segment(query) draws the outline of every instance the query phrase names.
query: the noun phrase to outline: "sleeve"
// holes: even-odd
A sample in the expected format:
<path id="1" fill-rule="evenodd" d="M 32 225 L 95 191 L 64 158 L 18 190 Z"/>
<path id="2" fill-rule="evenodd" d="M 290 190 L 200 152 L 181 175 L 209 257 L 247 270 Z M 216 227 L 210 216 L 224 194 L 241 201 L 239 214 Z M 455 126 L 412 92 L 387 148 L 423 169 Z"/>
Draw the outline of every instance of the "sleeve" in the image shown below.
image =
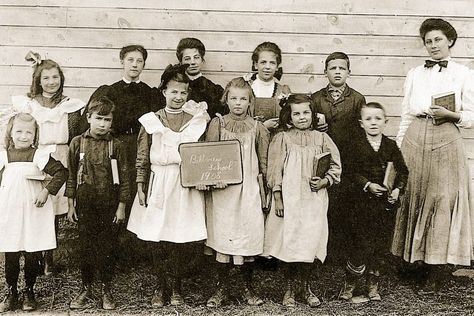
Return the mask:
<path id="1" fill-rule="evenodd" d="M 209 87 L 209 92 L 211 103 L 207 106 L 209 106 L 208 113 L 211 118 L 215 117 L 217 112 L 223 115 L 224 115 L 228 113 L 227 107 L 226 107 L 221 104 L 221 100 L 224 90 L 220 85 L 210 82 Z"/>
<path id="2" fill-rule="evenodd" d="M 397 146 L 394 145 L 393 154 L 393 159 L 394 165 L 396 172 L 396 182 L 394 187 L 399 189 L 401 194 L 404 193 L 405 188 L 407 183 L 409 171 L 407 167 L 402 154 L 400 150 Z"/>
<path id="3" fill-rule="evenodd" d="M 351 184 L 353 184 L 354 188 L 357 192 L 361 192 L 367 189 L 366 184 L 371 181 L 359 172 L 362 168 L 363 164 L 363 161 L 366 157 L 363 150 L 364 146 L 359 142 L 357 142 L 354 147 L 354 149 L 351 154 L 347 156 L 347 164 L 345 164 L 347 169 L 345 172 Z"/>
<path id="4" fill-rule="evenodd" d="M 118 140 L 119 139 L 114 139 L 115 150 L 114 155 L 117 160 L 119 175 L 120 182 L 119 191 L 119 202 L 129 203 L 131 198 L 130 185 L 129 171 L 128 169 L 127 157 L 123 143 Z"/>
<path id="5" fill-rule="evenodd" d="M 407 129 L 411 123 L 414 119 L 414 115 L 410 113 L 410 102 L 412 93 L 414 76 L 414 68 L 409 71 L 409 72 L 405 81 L 404 86 L 404 95 L 402 103 L 401 120 L 399 127 L 399 130 L 396 137 L 396 142 L 399 148 L 400 147 Z"/>
<path id="6" fill-rule="evenodd" d="M 48 161 L 43 170 L 43 171 L 52 176 L 51 180 L 46 186 L 46 188 L 51 195 L 56 195 L 62 186 L 68 178 L 68 170 L 58 161 L 51 157 L 50 157 Z"/>
<path id="7" fill-rule="evenodd" d="M 340 183 L 342 170 L 340 154 L 338 148 L 330 137 L 325 133 L 323 133 L 323 152 L 331 152 L 331 160 L 330 167 L 325 176 L 331 185 Z"/>
<path id="8" fill-rule="evenodd" d="M 275 135 L 269 146 L 268 157 L 267 182 L 268 187 L 274 192 L 282 190 L 283 172 L 287 151 L 286 144 L 284 138 L 284 132 L 281 132 Z"/>
<path id="9" fill-rule="evenodd" d="M 212 119 L 208 126 L 205 136 L 205 141 L 219 141 L 220 139 L 220 120 L 218 117 L 214 117 L 216 118 Z"/>
<path id="10" fill-rule="evenodd" d="M 474 71 L 468 70 L 468 74 L 463 86 L 462 93 L 462 97 L 461 95 L 462 100 L 461 111 L 459 112 L 461 117 L 457 125 L 463 128 L 474 128 Z"/>
<path id="11" fill-rule="evenodd" d="M 81 113 L 82 109 L 80 109 L 76 111 L 71 113 L 68 113 L 68 144 L 71 142 L 74 137 L 81 134 L 80 130 L 81 120 Z"/>
<path id="12" fill-rule="evenodd" d="M 69 146 L 68 161 L 68 176 L 66 184 L 65 196 L 71 198 L 75 198 L 76 194 L 77 182 L 77 175 L 79 162 L 80 140 L 81 136 L 76 136 L 71 142 Z"/>
<path id="13" fill-rule="evenodd" d="M 260 122 L 257 123 L 256 140 L 256 151 L 259 163 L 259 171 L 264 175 L 265 179 L 267 175 L 268 153 L 270 140 L 270 133 L 266 127 Z"/>
<path id="14" fill-rule="evenodd" d="M 147 181 L 151 166 L 150 161 L 150 153 L 151 139 L 151 135 L 147 133 L 144 127 L 141 127 L 137 140 L 137 151 L 136 166 L 137 172 L 136 183 L 146 183 Z"/>

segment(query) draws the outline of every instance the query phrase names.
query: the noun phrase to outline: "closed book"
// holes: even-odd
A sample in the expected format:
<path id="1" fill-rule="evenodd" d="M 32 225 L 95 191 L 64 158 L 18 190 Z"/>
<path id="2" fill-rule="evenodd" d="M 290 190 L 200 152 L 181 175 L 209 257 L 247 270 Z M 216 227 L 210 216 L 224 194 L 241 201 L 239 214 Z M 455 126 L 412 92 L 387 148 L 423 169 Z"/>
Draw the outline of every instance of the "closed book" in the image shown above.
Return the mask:
<path id="1" fill-rule="evenodd" d="M 395 184 L 396 176 L 396 171 L 393 162 L 391 162 L 391 161 L 387 163 L 387 167 L 386 168 L 383 182 L 383 186 L 387 188 L 389 192 L 390 193 L 393 189 Z"/>
<path id="2" fill-rule="evenodd" d="M 439 94 L 432 96 L 432 105 L 442 106 L 443 107 L 450 111 L 455 112 L 455 93 L 453 92 L 449 92 L 445 93 Z M 444 123 L 448 121 L 445 119 L 434 119 L 433 117 L 433 124 L 435 125 L 439 125 Z"/>
<path id="3" fill-rule="evenodd" d="M 325 152 L 315 156 L 313 162 L 313 170 L 312 175 L 313 179 L 315 177 L 324 178 L 326 174 L 330 167 L 331 159 L 331 153 L 329 152 Z"/>
<path id="4" fill-rule="evenodd" d="M 255 100 L 254 111 L 254 117 L 258 117 L 262 119 L 263 121 L 274 118 L 277 118 L 279 114 L 279 107 L 278 103 L 276 103 L 274 98 L 256 98 Z"/>

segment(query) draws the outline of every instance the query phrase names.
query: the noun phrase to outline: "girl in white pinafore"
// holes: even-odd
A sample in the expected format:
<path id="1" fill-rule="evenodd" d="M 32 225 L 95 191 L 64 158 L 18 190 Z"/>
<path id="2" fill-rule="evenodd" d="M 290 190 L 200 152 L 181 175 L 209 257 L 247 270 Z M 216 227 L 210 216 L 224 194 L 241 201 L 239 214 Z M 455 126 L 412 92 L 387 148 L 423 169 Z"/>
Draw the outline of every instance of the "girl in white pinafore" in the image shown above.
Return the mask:
<path id="1" fill-rule="evenodd" d="M 287 288 L 283 300 L 285 306 L 295 306 L 294 277 L 299 277 L 304 285 L 303 291 L 306 302 L 312 307 L 319 305 L 320 301 L 311 291 L 309 281 L 311 264 L 316 258 L 322 262 L 325 260 L 328 235 L 327 210 L 328 206 L 328 196 L 326 188 L 340 181 L 341 167 L 338 149 L 327 134 L 312 130 L 311 126 L 317 123 L 316 113 L 312 113 L 310 105 L 312 101 L 307 95 L 290 95 L 284 104 L 280 113 L 280 125 L 286 130 L 277 134 L 271 142 L 269 152 L 268 185 L 272 190 L 274 197 L 271 210 L 266 221 L 264 248 L 264 255 L 275 257 L 285 263 L 286 269 L 285 274 L 287 282 Z M 324 152 L 331 152 L 331 162 L 330 167 L 323 178 L 312 178 L 312 174 L 314 157 Z"/>
<path id="2" fill-rule="evenodd" d="M 35 144 L 38 126 L 32 116 L 26 113 L 21 113 L 11 117 L 7 125 L 5 146 L 8 150 L 0 150 L 0 171 L 1 175 L 0 192 L 0 252 L 5 252 L 5 274 L 9 290 L 6 297 L 0 305 L 0 312 L 11 310 L 15 308 L 17 301 L 17 288 L 20 252 L 24 252 L 25 262 L 25 278 L 27 289 L 23 304 L 23 310 L 34 310 L 36 306 L 33 289 L 38 271 L 38 258 L 35 252 L 52 249 L 56 247 L 53 204 L 49 196 L 56 194 L 67 178 L 67 171 L 61 163 L 50 157 L 51 153 L 55 151 L 54 145 L 36 149 Z M 52 180 L 44 187 L 40 181 L 34 179 L 43 176 L 44 172 L 52 176 Z"/>
<path id="3" fill-rule="evenodd" d="M 266 175 L 267 156 L 270 134 L 263 124 L 253 119 L 249 114 L 249 109 L 255 98 L 250 84 L 241 77 L 230 80 L 223 94 L 223 103 L 228 106 L 231 114 L 215 118 L 211 121 L 206 134 L 206 141 L 239 140 L 241 145 L 243 173 L 243 184 L 225 186 L 221 184 L 206 195 L 206 217 L 208 237 L 206 243 L 206 254 L 216 254 L 218 277 L 217 289 L 212 297 L 206 302 L 208 307 L 218 307 L 228 295 L 230 262 L 241 267 L 242 273 L 245 281 L 244 300 L 250 305 L 259 305 L 264 302 L 253 292 L 252 279 L 254 256 L 260 255 L 263 251 L 264 227 L 264 217 L 263 208 L 267 205 L 262 205 L 258 180 L 258 174 Z"/>
<path id="4" fill-rule="evenodd" d="M 29 52 L 25 58 L 29 61 L 33 61 L 34 69 L 30 91 L 27 96 L 21 95 L 12 97 L 12 107 L 8 110 L 13 113 L 29 113 L 34 117 L 39 125 L 39 148 L 51 145 L 56 145 L 56 150 L 51 156 L 60 161 L 63 165 L 67 167 L 68 145 L 72 138 L 80 134 L 79 125 L 81 113 L 85 106 L 84 102 L 78 99 L 73 99 L 63 95 L 63 90 L 65 78 L 59 65 L 55 61 L 48 59 L 44 60 L 36 53 Z M 68 210 L 67 197 L 64 196 L 65 188 L 65 184 L 60 190 L 57 195 L 51 195 L 55 215 L 62 215 L 66 214 Z M 51 251 L 44 254 L 44 271 L 47 276 L 52 272 L 53 258 L 53 253 Z M 58 217 L 54 218 L 56 227 L 58 227 Z"/>
<path id="5" fill-rule="evenodd" d="M 192 242 L 204 240 L 207 236 L 205 222 L 203 193 L 193 188 L 182 188 L 180 181 L 180 156 L 177 147 L 183 142 L 197 142 L 205 130 L 209 117 L 206 111 L 207 107 L 206 103 L 198 104 L 191 100 L 185 104 L 188 95 L 189 79 L 185 73 L 187 65 L 170 65 L 165 70 L 161 78 L 160 89 L 166 99 L 166 107 L 158 112 L 145 114 L 139 120 L 143 126 L 138 137 L 137 166 L 137 196 L 133 204 L 127 228 L 140 239 L 153 242 L 152 249 L 155 270 L 159 281 L 151 302 L 154 307 L 164 307 L 167 284 L 165 274 L 169 273 L 171 277 L 171 305 L 180 305 L 184 303 L 181 293 L 181 281 L 184 270 L 190 259 Z M 145 183 L 150 183 L 148 190 L 146 198 Z M 169 257 L 167 266 L 164 257 Z"/>

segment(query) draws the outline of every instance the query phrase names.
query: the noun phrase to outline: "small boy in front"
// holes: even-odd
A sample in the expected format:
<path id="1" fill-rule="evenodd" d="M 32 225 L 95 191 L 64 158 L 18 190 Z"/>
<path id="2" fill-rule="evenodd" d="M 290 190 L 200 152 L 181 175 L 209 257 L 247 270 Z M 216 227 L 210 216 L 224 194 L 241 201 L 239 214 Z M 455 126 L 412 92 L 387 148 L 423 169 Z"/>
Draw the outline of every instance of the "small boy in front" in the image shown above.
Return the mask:
<path id="1" fill-rule="evenodd" d="M 351 207 L 350 201 L 347 197 L 347 181 L 345 176 L 347 172 L 346 163 L 348 157 L 352 152 L 354 138 L 360 137 L 364 134 L 359 123 L 360 110 L 366 102 L 364 96 L 349 86 L 346 81 L 350 74 L 350 61 L 348 56 L 342 52 L 333 52 L 325 59 L 325 73 L 328 80 L 327 86 L 312 94 L 312 110 L 316 112 L 324 115 L 326 123 L 318 124 L 317 130 L 321 132 L 327 132 L 338 148 L 341 156 L 342 172 L 341 181 L 338 185 L 331 187 L 328 191 L 330 202 L 328 212 L 329 237 L 328 244 L 328 261 L 337 259 L 341 263 L 345 261 L 345 242 L 347 235 L 345 228 L 347 226 L 346 219 L 349 216 L 348 211 Z"/>
<path id="2" fill-rule="evenodd" d="M 89 302 L 92 298 L 92 283 L 95 270 L 99 271 L 99 277 L 102 284 L 102 308 L 108 310 L 115 309 L 115 303 L 110 292 L 110 284 L 114 275 L 113 253 L 116 249 L 117 243 L 118 224 L 123 223 L 125 218 L 125 205 L 129 199 L 130 191 L 125 149 L 120 141 L 110 135 L 115 105 L 108 97 L 98 97 L 89 103 L 87 118 L 89 129 L 81 135 L 74 138 L 70 143 L 68 163 L 69 173 L 65 194 L 68 198 L 69 209 L 67 218 L 72 222 L 78 224 L 80 249 L 79 249 L 82 280 L 82 290 L 70 303 L 70 309 L 81 309 L 87 307 Z"/>
<path id="3" fill-rule="evenodd" d="M 378 281 L 384 254 L 389 253 L 389 244 L 393 231 L 395 215 L 394 206 L 403 192 L 407 182 L 408 170 L 400 150 L 394 141 L 382 134 L 387 121 L 383 106 L 376 102 L 370 102 L 362 107 L 360 114 L 360 125 L 365 132 L 365 137 L 355 140 L 352 154 L 347 158 L 348 178 L 351 184 L 351 195 L 353 199 L 353 205 L 350 210 L 350 215 L 348 219 L 350 223 L 347 227 L 352 238 L 345 241 L 349 247 L 349 256 L 346 266 L 346 280 L 345 287 L 340 296 L 341 299 L 348 300 L 352 298 L 354 290 L 362 277 L 366 276 L 367 296 L 372 301 L 381 301 L 378 291 Z M 396 172 L 395 182 L 385 187 L 383 183 L 388 162 L 392 162 Z"/>

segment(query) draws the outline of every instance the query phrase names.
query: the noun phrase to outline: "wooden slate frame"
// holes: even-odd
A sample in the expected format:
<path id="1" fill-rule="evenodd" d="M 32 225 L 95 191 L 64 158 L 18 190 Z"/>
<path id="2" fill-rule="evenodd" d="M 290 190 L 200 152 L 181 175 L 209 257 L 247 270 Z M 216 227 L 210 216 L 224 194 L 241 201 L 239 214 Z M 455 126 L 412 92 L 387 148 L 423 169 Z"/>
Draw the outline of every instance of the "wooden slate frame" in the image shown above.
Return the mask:
<path id="1" fill-rule="evenodd" d="M 225 141 L 195 142 L 180 144 L 178 149 L 181 157 L 180 174 L 181 185 L 186 188 L 193 187 L 199 184 L 210 185 L 214 185 L 219 181 L 223 181 L 226 185 L 241 184 L 243 181 L 243 172 L 241 146 L 239 140 L 229 140 Z M 211 162 L 214 167 L 220 166 L 223 170 L 209 170 Z M 232 171 L 226 172 L 230 163 L 232 166 Z M 220 165 L 221 159 L 226 159 L 223 166 Z"/>

